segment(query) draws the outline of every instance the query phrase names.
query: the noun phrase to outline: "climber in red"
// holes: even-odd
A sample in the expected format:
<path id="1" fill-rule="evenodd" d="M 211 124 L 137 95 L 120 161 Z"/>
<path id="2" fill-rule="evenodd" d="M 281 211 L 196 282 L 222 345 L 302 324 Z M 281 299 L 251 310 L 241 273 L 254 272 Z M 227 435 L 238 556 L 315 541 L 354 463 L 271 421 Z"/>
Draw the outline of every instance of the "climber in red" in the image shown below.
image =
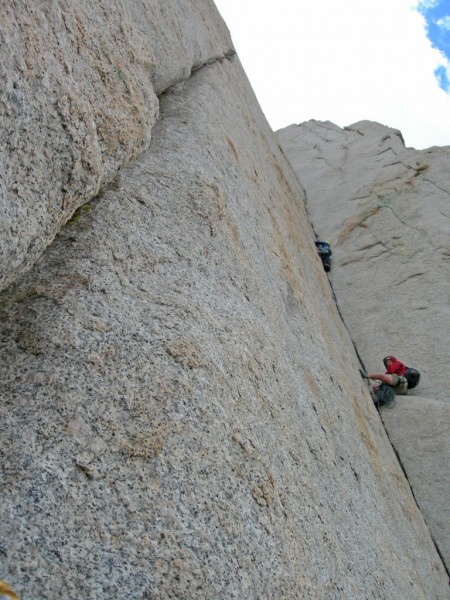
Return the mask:
<path id="1" fill-rule="evenodd" d="M 407 395 L 408 386 L 408 382 L 405 376 L 407 370 L 407 366 L 392 355 L 388 355 L 382 360 L 386 368 L 386 373 L 371 373 L 367 374 L 361 371 L 361 375 L 366 378 L 386 383 L 395 389 L 396 394 L 403 395 Z"/>

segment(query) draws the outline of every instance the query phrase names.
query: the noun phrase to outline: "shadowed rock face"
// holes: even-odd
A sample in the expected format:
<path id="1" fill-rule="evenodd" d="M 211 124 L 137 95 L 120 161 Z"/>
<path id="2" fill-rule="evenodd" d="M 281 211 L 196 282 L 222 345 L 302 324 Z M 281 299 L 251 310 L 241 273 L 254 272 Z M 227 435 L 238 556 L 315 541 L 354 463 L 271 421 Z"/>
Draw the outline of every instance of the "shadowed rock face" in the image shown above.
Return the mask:
<path id="1" fill-rule="evenodd" d="M 160 96 L 160 117 L 147 150 L 120 172 L 117 180 L 79 210 L 30 269 L 0 295 L 0 343 L 2 494 L 1 510 L 3 578 L 23 597 L 106 598 L 214 598 L 342 598 L 446 599 L 448 588 L 445 572 L 360 375 L 353 345 L 339 317 L 303 205 L 304 195 L 264 119 L 237 59 L 219 59 L 214 52 L 204 66 Z M 167 40 L 177 40 L 180 33 L 175 21 L 162 32 Z M 164 13 L 166 4 L 151 5 Z M 211 35 L 206 24 L 202 36 Z"/>
<path id="2" fill-rule="evenodd" d="M 278 132 L 280 142 L 305 190 L 309 215 L 319 237 L 331 240 L 333 249 L 332 283 L 341 313 L 363 361 L 370 372 L 384 372 L 382 357 L 392 353 L 408 365 L 417 367 L 422 374 L 419 386 L 410 391 L 411 398 L 402 398 L 395 410 L 382 412 L 391 439 L 400 455 L 418 501 L 440 550 L 450 567 L 450 539 L 447 527 L 450 483 L 448 460 L 450 449 L 448 430 L 444 425 L 448 420 L 448 333 L 450 329 L 450 170 L 450 148 L 436 148 L 420 151 L 404 147 L 400 132 L 375 123 L 361 122 L 342 129 L 330 123 L 311 121 L 298 126 L 291 126 Z"/>

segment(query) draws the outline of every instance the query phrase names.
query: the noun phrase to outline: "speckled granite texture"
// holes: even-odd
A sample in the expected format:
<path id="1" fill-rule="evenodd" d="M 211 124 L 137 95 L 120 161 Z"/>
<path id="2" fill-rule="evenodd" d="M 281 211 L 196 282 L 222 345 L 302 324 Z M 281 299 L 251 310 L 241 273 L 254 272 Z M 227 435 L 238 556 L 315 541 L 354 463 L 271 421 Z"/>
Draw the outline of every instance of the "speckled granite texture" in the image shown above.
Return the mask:
<path id="1" fill-rule="evenodd" d="M 330 286 L 314 247 L 314 236 L 304 210 L 304 195 L 262 115 L 237 58 L 212 59 L 160 96 L 160 113 L 149 148 L 79 210 L 30 269 L 0 295 L 0 341 L 2 500 L 0 507 L 2 576 L 22 598 L 109 599 L 126 595 L 134 599 L 400 599 L 424 600 L 448 598 L 447 576 L 360 375 L 354 349 L 336 308 Z M 177 39 L 176 26 L 164 32 L 168 39 Z"/>
<path id="2" fill-rule="evenodd" d="M 384 372 L 382 357 L 392 354 L 421 371 L 420 385 L 409 392 L 407 399 L 401 398 L 393 411 L 383 410 L 382 416 L 390 436 L 406 470 L 415 495 L 441 553 L 450 569 L 450 477 L 448 467 L 450 452 L 450 437 L 448 431 L 450 397 L 448 378 L 448 333 L 450 329 L 450 147 L 436 147 L 419 151 L 405 147 L 400 132 L 373 122 L 360 122 L 343 129 L 331 123 L 312 121 L 278 131 L 278 138 L 306 192 L 310 217 L 319 236 L 331 240 L 333 249 L 333 266 L 330 276 L 340 310 L 361 357 L 369 372 Z"/>
<path id="3" fill-rule="evenodd" d="M 0 6 L 0 75 L 2 83 L 0 90 L 0 289 L 4 288 L 20 273 L 29 268 L 78 207 L 97 194 L 104 184 L 113 180 L 119 168 L 141 154 L 149 145 L 152 128 L 158 118 L 159 108 L 158 95 L 178 81 L 187 79 L 191 72 L 206 62 L 233 52 L 228 30 L 210 0 L 129 1 L 125 0 L 30 1 L 13 0 Z"/>

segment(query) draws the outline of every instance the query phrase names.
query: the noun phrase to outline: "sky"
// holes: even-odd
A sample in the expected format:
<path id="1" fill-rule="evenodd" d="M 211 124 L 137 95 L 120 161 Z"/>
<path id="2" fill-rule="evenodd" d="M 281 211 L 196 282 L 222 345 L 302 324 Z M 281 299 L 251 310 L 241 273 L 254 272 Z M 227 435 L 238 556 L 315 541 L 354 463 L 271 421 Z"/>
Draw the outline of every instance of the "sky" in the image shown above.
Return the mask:
<path id="1" fill-rule="evenodd" d="M 330 121 L 341 127 L 363 120 L 375 121 L 401 131 L 407 147 L 424 148 L 450 145 L 450 0 L 214 0 L 230 31 L 234 45 L 260 104 L 273 130 L 312 119 Z"/>

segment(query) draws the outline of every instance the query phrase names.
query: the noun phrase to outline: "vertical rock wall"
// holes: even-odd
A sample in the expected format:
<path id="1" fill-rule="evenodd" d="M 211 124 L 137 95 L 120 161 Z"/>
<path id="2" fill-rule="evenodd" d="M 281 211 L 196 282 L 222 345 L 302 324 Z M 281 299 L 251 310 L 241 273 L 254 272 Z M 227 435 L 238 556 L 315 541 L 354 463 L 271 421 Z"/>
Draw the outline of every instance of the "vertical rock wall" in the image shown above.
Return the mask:
<path id="1" fill-rule="evenodd" d="M 446 350 L 447 332 L 450 328 L 449 282 L 450 268 L 449 219 L 450 181 L 449 172 L 450 148 L 436 148 L 420 151 L 405 147 L 400 132 L 372 122 L 362 122 L 343 129 L 332 124 L 312 121 L 299 126 L 292 126 L 280 131 L 278 136 L 308 196 L 308 209 L 318 235 L 333 242 L 334 254 L 333 284 L 345 321 L 362 356 L 371 370 L 384 367 L 381 360 L 387 353 L 397 355 L 425 372 L 420 387 L 421 393 L 444 400 L 448 400 L 448 386 Z"/>
<path id="2" fill-rule="evenodd" d="M 0 297 L 2 464 L 1 542 L 2 576 L 22 597 L 107 598 L 185 598 L 447 598 L 446 574 L 359 374 L 353 346 L 337 312 L 331 290 L 314 248 L 314 237 L 304 211 L 302 191 L 278 147 L 236 58 L 212 60 L 160 96 L 160 116 L 147 151 L 119 173 L 119 178 L 77 212 L 26 274 L 22 274 Z M 178 38 L 177 27 L 163 30 L 168 41 Z"/>
<path id="3" fill-rule="evenodd" d="M 450 480 L 448 469 L 450 446 L 448 431 L 450 416 L 447 357 L 448 335 L 450 328 L 450 177 L 449 172 L 450 148 L 432 148 L 420 151 L 405 147 L 400 132 L 376 123 L 361 122 L 342 129 L 330 123 L 312 121 L 298 126 L 291 126 L 278 132 L 278 137 L 307 194 L 309 215 L 319 236 L 332 241 L 333 267 L 330 276 L 342 315 L 368 372 L 384 372 L 382 358 L 391 353 L 421 372 L 420 385 L 398 400 L 394 410 L 384 410 L 382 415 L 391 439 L 400 455 L 417 499 L 440 551 L 450 569 L 450 539 L 449 532 Z"/>

